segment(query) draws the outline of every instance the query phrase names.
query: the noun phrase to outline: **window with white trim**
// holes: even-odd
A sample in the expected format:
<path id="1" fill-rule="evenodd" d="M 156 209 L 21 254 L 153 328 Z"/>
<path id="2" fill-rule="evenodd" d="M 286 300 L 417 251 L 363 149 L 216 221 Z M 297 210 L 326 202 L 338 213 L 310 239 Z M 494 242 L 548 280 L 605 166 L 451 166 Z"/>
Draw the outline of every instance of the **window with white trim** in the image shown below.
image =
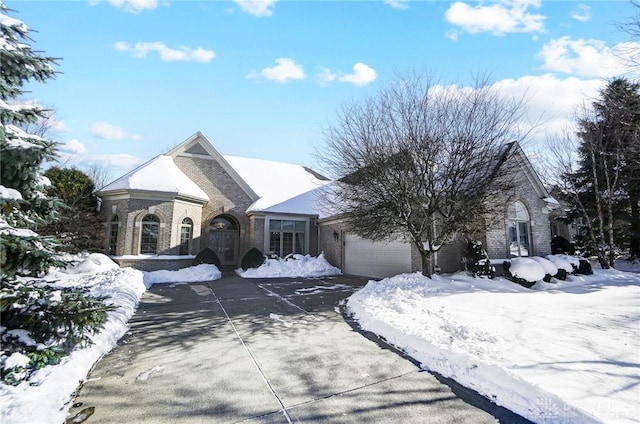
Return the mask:
<path id="1" fill-rule="evenodd" d="M 189 255 L 189 245 L 192 238 L 193 232 L 193 221 L 189 218 L 184 218 L 181 224 L 180 231 L 180 238 L 179 255 Z"/>
<path id="2" fill-rule="evenodd" d="M 142 222 L 141 231 L 140 254 L 157 254 L 160 223 L 159 219 L 156 215 L 148 214 L 143 217 Z"/>
<path id="3" fill-rule="evenodd" d="M 508 208 L 507 223 L 507 233 L 509 245 L 509 255 L 512 257 L 520 257 L 531 256 L 530 235 L 530 220 L 528 212 L 525 205 L 521 201 L 516 201 Z"/>
<path id="4" fill-rule="evenodd" d="M 289 254 L 294 253 L 304 254 L 306 243 L 306 221 L 302 221 L 278 219 L 269 219 L 269 254 L 274 254 L 280 257 L 284 257 Z"/>

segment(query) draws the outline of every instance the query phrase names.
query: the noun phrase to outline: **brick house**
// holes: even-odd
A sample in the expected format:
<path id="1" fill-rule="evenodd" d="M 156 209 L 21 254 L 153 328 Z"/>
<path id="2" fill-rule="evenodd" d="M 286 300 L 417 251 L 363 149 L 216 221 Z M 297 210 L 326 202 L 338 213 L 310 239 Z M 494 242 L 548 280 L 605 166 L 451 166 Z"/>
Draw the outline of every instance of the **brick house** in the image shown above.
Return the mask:
<path id="1" fill-rule="evenodd" d="M 289 253 L 318 254 L 316 214 L 311 211 L 294 211 L 281 204 L 291 198 L 319 187 L 329 182 L 326 178 L 302 166 L 261 160 L 221 155 L 202 133 L 198 132 L 164 155 L 160 155 L 104 187 L 96 193 L 102 199 L 101 212 L 107 223 L 106 251 L 122 266 L 132 266 L 143 270 L 176 269 L 190 265 L 194 255 L 208 247 L 215 251 L 224 267 L 233 268 L 238 266 L 243 255 L 254 246 L 264 252 L 284 256 Z"/>
<path id="2" fill-rule="evenodd" d="M 147 270 L 162 269 L 176 269 L 190 265 L 194 255 L 208 247 L 216 252 L 224 267 L 231 269 L 238 266 L 243 255 L 252 247 L 283 257 L 291 252 L 315 255 L 324 252 L 328 260 L 348 274 L 380 277 L 421 270 L 420 256 L 411 244 L 400 242 L 386 243 L 364 240 L 346 231 L 346 223 L 340 215 L 326 210 L 322 207 L 319 194 L 330 181 L 304 166 L 221 155 L 203 134 L 198 132 L 164 155 L 160 155 L 106 186 L 97 193 L 102 200 L 101 212 L 106 221 L 108 235 L 105 247 L 110 255 L 121 265 Z M 517 143 L 509 145 L 508 160 L 515 161 L 520 172 L 514 177 L 515 187 L 505 203 L 501 215 L 481 237 L 491 258 L 507 258 L 513 256 L 544 255 L 550 253 L 551 232 L 548 214 L 555 202 L 546 190 Z M 454 244 L 443 248 L 433 259 L 444 273 L 461 269 L 463 246 Z"/>

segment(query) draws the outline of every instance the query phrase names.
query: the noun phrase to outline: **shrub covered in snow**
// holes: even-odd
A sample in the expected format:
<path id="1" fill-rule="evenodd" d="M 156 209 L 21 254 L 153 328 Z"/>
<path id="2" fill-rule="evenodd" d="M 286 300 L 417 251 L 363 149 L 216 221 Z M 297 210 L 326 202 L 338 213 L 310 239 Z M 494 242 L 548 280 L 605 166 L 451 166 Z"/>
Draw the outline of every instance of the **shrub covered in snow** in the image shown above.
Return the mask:
<path id="1" fill-rule="evenodd" d="M 547 259 L 535 256 L 530 258 L 540 264 L 543 268 L 545 272 L 545 276 L 543 281 L 550 282 L 552 277 L 558 274 L 558 269 L 552 262 Z"/>
<path id="2" fill-rule="evenodd" d="M 244 255 L 242 259 L 241 264 L 242 269 L 246 271 L 247 269 L 252 268 L 257 268 L 264 264 L 266 258 L 262 252 L 257 248 L 253 247 Z"/>
<path id="3" fill-rule="evenodd" d="M 87 295 L 88 290 L 80 289 L 53 289 L 42 283 L 19 283 L 9 287 L 3 287 L 0 302 L 2 313 L 2 330 L 0 334 L 2 350 L 0 374 L 3 382 L 16 385 L 27 378 L 35 371 L 48 365 L 60 363 L 61 358 L 69 354 L 76 346 L 83 347 L 91 343 L 90 337 L 100 329 L 106 320 L 108 311 L 114 308 L 103 304 L 106 298 Z M 14 362 L 17 356 L 28 361 Z"/>
<path id="4" fill-rule="evenodd" d="M 591 264 L 587 259 L 583 258 L 579 258 L 579 266 L 577 270 L 574 272 L 577 274 L 588 275 L 592 275 L 593 273 L 592 265 Z"/>
<path id="5" fill-rule="evenodd" d="M 495 275 L 495 268 L 491 263 L 487 253 L 483 246 L 481 241 L 475 240 L 470 240 L 467 246 L 468 267 L 475 277 L 486 278 L 493 278 Z"/>
<path id="6" fill-rule="evenodd" d="M 546 273 L 542 265 L 535 261 L 529 258 L 514 258 L 509 261 L 505 261 L 503 265 L 508 278 L 524 287 L 531 288 L 536 282 L 544 279 Z"/>
<path id="7" fill-rule="evenodd" d="M 574 269 L 570 262 L 563 258 L 564 255 L 547 255 L 545 258 L 551 261 L 558 269 L 558 273 L 553 277 L 561 280 L 565 280 L 567 275 L 573 273 Z"/>

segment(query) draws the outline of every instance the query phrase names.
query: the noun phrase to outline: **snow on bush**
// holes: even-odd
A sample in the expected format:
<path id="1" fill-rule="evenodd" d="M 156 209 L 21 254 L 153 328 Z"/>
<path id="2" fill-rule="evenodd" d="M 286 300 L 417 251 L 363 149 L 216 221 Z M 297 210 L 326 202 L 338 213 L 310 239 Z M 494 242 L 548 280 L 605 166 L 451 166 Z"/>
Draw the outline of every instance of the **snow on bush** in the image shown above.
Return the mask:
<path id="1" fill-rule="evenodd" d="M 295 254 L 285 259 L 266 259 L 265 263 L 257 268 L 250 268 L 243 271 L 241 268 L 236 270 L 237 274 L 244 278 L 266 278 L 289 277 L 315 277 L 335 275 L 340 275 L 342 270 L 331 265 L 326 259 L 323 252 L 317 257 L 313 257 L 309 255 L 305 255 Z"/>
<path id="2" fill-rule="evenodd" d="M 547 259 L 540 257 L 535 256 L 530 258 L 531 259 L 535 261 L 542 266 L 546 274 L 553 276 L 557 274 L 558 270 L 557 266 L 554 263 Z"/>
<path id="3" fill-rule="evenodd" d="M 545 276 L 546 272 L 542 265 L 530 258 L 514 258 L 510 260 L 511 264 L 508 270 L 511 275 L 516 278 L 522 279 L 528 282 L 534 282 L 542 280 Z"/>
<path id="4" fill-rule="evenodd" d="M 563 254 L 556 254 L 555 257 L 562 259 L 568 262 L 572 265 L 572 270 L 566 272 L 573 272 L 573 270 L 578 269 L 580 265 L 580 259 L 579 257 Z"/>
<path id="5" fill-rule="evenodd" d="M 211 281 L 220 279 L 222 276 L 218 268 L 212 264 L 202 264 L 174 271 L 162 270 L 150 272 L 144 272 L 145 283 L 148 288 L 155 284 Z"/>
<path id="6" fill-rule="evenodd" d="M 545 258 L 552 262 L 559 270 L 565 270 L 567 274 L 568 274 L 572 273 L 574 269 L 570 262 L 562 257 L 566 255 L 547 255 Z M 579 266 L 579 262 L 578 260 L 578 264 Z"/>
<path id="7" fill-rule="evenodd" d="M 83 274 L 94 273 L 118 269 L 119 265 L 106 255 L 101 253 L 92 253 L 85 257 L 80 255 L 81 259 L 79 263 L 73 263 L 65 268 L 58 271 L 65 274 Z"/>

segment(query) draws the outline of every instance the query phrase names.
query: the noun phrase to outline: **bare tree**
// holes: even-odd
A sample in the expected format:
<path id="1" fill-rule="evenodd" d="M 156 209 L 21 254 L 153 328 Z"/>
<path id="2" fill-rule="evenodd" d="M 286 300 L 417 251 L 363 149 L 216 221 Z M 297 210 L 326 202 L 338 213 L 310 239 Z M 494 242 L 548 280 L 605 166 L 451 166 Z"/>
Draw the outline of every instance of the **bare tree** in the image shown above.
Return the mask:
<path id="1" fill-rule="evenodd" d="M 568 202 L 574 209 L 571 215 L 582 218 L 581 222 L 587 238 L 597 255 L 598 261 L 602 268 L 610 268 L 606 255 L 608 249 L 603 232 L 605 225 L 602 202 L 598 202 L 598 206 L 593 208 L 590 201 L 585 198 L 591 185 L 585 184 L 584 178 L 591 178 L 591 175 L 581 175 L 579 168 L 578 142 L 572 132 L 566 130 L 563 134 L 548 138 L 546 145 L 548 154 L 546 168 L 547 181 L 559 190 L 560 198 Z M 595 187 L 599 186 L 597 173 Z M 591 157 L 596 157 L 594 149 L 589 150 L 595 154 Z"/>
<path id="2" fill-rule="evenodd" d="M 508 176 L 509 161 L 504 161 L 507 143 L 518 138 L 514 132 L 522 115 L 523 99 L 505 99 L 483 79 L 471 87 L 442 86 L 432 77 L 412 75 L 403 78 L 366 100 L 343 107 L 335 124 L 325 131 L 326 143 L 321 159 L 333 177 L 339 180 L 324 200 L 345 214 L 351 232 L 371 240 L 391 240 L 400 238 L 414 244 L 422 257 L 422 274 L 431 275 L 430 257 L 461 234 L 478 231 L 487 225 L 486 219 L 496 203 L 489 199 L 511 185 Z"/>
<path id="3" fill-rule="evenodd" d="M 622 47 L 622 55 L 621 59 L 626 62 L 631 67 L 635 70 L 640 70 L 640 1 L 636 0 L 632 0 L 631 3 L 635 9 L 635 14 L 624 21 L 616 23 L 616 27 L 621 31 L 626 33 L 630 38 L 630 43 L 625 43 Z"/>

